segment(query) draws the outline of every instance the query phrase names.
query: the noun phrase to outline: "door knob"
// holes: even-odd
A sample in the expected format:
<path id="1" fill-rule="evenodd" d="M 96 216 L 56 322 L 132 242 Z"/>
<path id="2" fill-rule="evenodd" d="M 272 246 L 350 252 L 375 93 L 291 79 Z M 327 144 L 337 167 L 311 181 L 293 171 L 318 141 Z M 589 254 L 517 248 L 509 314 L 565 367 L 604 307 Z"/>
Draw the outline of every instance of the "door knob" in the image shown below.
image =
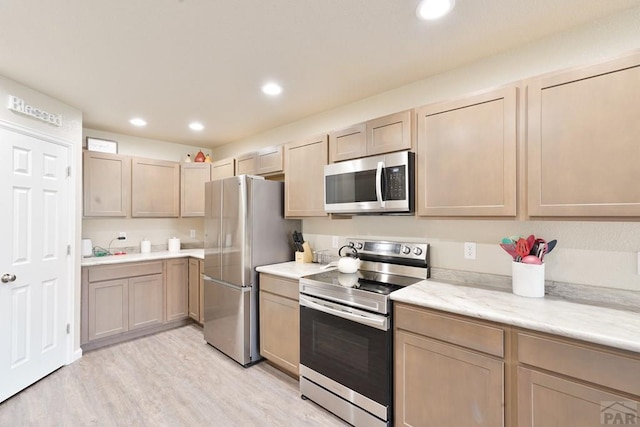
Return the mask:
<path id="1" fill-rule="evenodd" d="M 7 274 L 2 275 L 1 279 L 2 283 L 7 283 L 12 282 L 16 280 L 16 276 L 17 275 L 5 273 Z"/>

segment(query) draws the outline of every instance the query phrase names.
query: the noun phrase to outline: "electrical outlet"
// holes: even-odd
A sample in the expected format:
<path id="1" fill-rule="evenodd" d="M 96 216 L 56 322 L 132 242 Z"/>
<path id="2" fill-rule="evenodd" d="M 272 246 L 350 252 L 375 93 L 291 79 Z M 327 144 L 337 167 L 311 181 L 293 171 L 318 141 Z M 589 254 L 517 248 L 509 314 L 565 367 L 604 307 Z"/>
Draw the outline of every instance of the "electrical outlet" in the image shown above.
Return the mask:
<path id="1" fill-rule="evenodd" d="M 339 237 L 337 236 L 332 236 L 332 248 L 337 249 L 339 245 Z"/>
<path id="2" fill-rule="evenodd" d="M 476 243 L 474 242 L 465 242 L 464 245 L 464 258 L 467 259 L 476 259 Z"/>
<path id="3" fill-rule="evenodd" d="M 190 232 L 190 238 L 196 238 L 196 231 L 195 229 L 191 229 Z"/>
<path id="4" fill-rule="evenodd" d="M 122 239 L 126 240 L 127 237 L 126 232 L 119 232 L 119 233 L 118 237 Z"/>

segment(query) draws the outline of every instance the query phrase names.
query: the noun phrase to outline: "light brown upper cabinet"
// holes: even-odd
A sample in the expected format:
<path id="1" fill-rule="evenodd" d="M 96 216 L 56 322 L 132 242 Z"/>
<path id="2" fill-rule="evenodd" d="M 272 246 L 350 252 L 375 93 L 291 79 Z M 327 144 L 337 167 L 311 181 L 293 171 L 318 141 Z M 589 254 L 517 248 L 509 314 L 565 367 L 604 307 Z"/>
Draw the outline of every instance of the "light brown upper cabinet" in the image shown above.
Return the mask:
<path id="1" fill-rule="evenodd" d="M 132 163 L 132 217 L 178 217 L 180 208 L 180 164 L 176 162 L 138 158 L 134 157 Z"/>
<path id="2" fill-rule="evenodd" d="M 246 174 L 251 175 L 255 175 L 257 169 L 256 165 L 257 161 L 257 157 L 256 153 L 249 153 L 240 156 L 236 158 L 236 175 L 241 175 Z"/>
<path id="3" fill-rule="evenodd" d="M 454 101 L 433 104 L 417 109 L 418 130 L 417 141 L 417 197 L 418 215 L 423 216 L 516 216 L 517 150 L 517 104 L 518 90 L 514 85 Z"/>
<path id="4" fill-rule="evenodd" d="M 530 216 L 640 216 L 640 144 L 640 121 L 638 115 L 640 106 L 640 53 L 615 60 L 549 76 L 528 83 L 527 88 L 528 210 Z"/>
<path id="5" fill-rule="evenodd" d="M 408 110 L 378 118 L 331 133 L 329 142 L 330 150 L 330 161 L 334 162 L 404 150 L 409 150 L 413 148 L 413 110 Z"/>
<path id="6" fill-rule="evenodd" d="M 330 163 L 367 156 L 366 131 L 366 124 L 362 123 L 351 127 L 332 132 L 329 135 Z"/>
<path id="7" fill-rule="evenodd" d="M 285 217 L 301 217 L 326 216 L 324 209 L 324 168 L 328 160 L 328 136 L 324 134 L 319 136 L 286 144 L 284 148 L 285 194 Z"/>
<path id="8" fill-rule="evenodd" d="M 231 177 L 235 175 L 235 158 L 225 158 L 227 159 L 222 159 L 211 164 L 211 180 L 216 180 Z"/>
<path id="9" fill-rule="evenodd" d="M 207 163 L 183 163 L 180 169 L 181 176 L 180 183 L 181 189 L 180 193 L 181 217 L 204 217 L 205 196 L 204 183 L 211 181 L 211 164 Z"/>
<path id="10" fill-rule="evenodd" d="M 131 158 L 123 155 L 102 153 L 101 152 L 85 151 L 83 155 L 83 216 L 88 217 L 127 217 L 130 212 L 131 163 Z"/>
<path id="11" fill-rule="evenodd" d="M 281 173 L 283 170 L 283 150 L 282 146 L 275 146 L 262 149 L 257 152 L 256 163 L 256 174 L 261 175 L 267 175 Z"/>

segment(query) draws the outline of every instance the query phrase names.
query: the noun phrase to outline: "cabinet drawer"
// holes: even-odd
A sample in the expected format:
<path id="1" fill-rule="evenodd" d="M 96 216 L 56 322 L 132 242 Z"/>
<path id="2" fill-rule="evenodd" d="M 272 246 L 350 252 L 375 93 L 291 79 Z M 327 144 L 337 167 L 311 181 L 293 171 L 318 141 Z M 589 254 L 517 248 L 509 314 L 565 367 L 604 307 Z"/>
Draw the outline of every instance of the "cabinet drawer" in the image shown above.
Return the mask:
<path id="1" fill-rule="evenodd" d="M 633 358 L 625 355 L 580 345 L 576 343 L 563 342 L 522 332 L 517 334 L 518 362 L 567 375 L 575 378 L 609 387 L 618 390 L 640 396 L 640 358 Z"/>
<path id="2" fill-rule="evenodd" d="M 88 276 L 89 282 L 92 282 L 139 276 L 163 273 L 163 264 L 162 260 L 157 262 L 133 263 L 117 264 L 105 266 L 90 267 L 88 271 Z"/>
<path id="3" fill-rule="evenodd" d="M 501 328 L 469 321 L 453 317 L 446 316 L 420 308 L 396 304 L 395 309 L 395 327 L 412 332 L 496 356 L 504 357 L 504 332 Z"/>
<path id="4" fill-rule="evenodd" d="M 260 291 L 268 292 L 288 298 L 298 301 L 299 297 L 299 285 L 297 280 L 288 279 L 265 274 L 260 274 Z"/>

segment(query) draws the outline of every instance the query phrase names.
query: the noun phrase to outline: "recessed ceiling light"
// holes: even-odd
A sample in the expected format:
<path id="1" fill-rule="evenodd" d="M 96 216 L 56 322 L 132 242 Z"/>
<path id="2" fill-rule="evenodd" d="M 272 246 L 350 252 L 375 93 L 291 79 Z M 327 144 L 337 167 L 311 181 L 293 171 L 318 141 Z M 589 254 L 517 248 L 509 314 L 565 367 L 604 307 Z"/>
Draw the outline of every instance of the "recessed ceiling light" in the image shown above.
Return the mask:
<path id="1" fill-rule="evenodd" d="M 200 131 L 204 129 L 204 125 L 198 122 L 193 122 L 189 124 L 189 128 L 195 131 Z"/>
<path id="2" fill-rule="evenodd" d="M 422 0 L 418 6 L 416 11 L 417 15 L 420 19 L 429 20 L 434 20 L 444 16 L 452 10 L 455 4 L 455 0 Z"/>
<path id="3" fill-rule="evenodd" d="M 129 122 L 135 126 L 141 127 L 146 125 L 147 123 L 144 119 L 138 118 L 134 118 L 129 120 Z"/>
<path id="4" fill-rule="evenodd" d="M 270 82 L 262 86 L 262 92 L 266 94 L 272 96 L 276 96 L 282 93 L 282 87 L 278 84 L 274 82 Z"/>

